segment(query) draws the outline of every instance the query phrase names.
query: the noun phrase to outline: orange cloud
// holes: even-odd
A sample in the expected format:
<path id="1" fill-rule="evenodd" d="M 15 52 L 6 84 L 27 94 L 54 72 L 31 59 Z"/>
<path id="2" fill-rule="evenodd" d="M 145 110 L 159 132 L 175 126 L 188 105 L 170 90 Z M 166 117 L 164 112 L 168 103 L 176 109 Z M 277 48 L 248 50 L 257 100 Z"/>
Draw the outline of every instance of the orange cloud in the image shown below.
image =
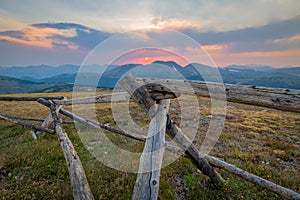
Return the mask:
<path id="1" fill-rule="evenodd" d="M 189 53 L 201 55 L 205 53 L 203 50 L 203 49 L 209 53 L 209 54 L 212 53 L 219 53 L 223 51 L 228 48 L 230 44 L 214 44 L 212 45 L 206 45 L 200 46 L 197 48 L 192 47 L 188 47 L 187 46 L 186 51 Z"/>
<path id="2" fill-rule="evenodd" d="M 205 50 L 209 52 L 213 51 L 213 52 L 217 51 L 221 51 L 227 49 L 229 45 L 227 44 L 216 44 L 212 45 L 206 45 L 202 46 Z"/>
<path id="3" fill-rule="evenodd" d="M 54 43 L 61 45 L 63 45 L 71 49 L 75 49 L 79 47 L 66 41 L 52 37 L 53 35 L 57 36 L 72 37 L 76 36 L 76 31 L 73 29 L 67 29 L 62 30 L 53 28 L 43 27 L 36 27 L 30 26 L 20 31 L 20 33 L 22 37 L 4 36 L 0 36 L 0 40 L 6 40 L 11 42 L 25 45 L 41 47 L 46 48 L 52 48 Z"/>

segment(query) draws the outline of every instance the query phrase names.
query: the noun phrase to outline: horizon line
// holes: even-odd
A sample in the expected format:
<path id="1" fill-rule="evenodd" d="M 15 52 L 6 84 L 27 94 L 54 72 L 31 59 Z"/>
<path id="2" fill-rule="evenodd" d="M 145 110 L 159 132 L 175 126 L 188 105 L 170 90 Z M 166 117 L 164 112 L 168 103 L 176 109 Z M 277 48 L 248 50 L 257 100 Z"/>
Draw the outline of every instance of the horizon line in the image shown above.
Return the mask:
<path id="1" fill-rule="evenodd" d="M 102 66 L 110 66 L 112 65 L 121 66 L 133 64 L 140 65 L 146 65 L 153 64 L 157 62 L 162 62 L 166 63 L 168 62 L 172 62 L 184 68 L 185 67 L 189 66 L 187 65 L 199 64 L 210 67 L 216 68 L 224 68 L 232 66 L 243 66 L 248 67 L 250 66 L 256 68 L 264 67 L 279 68 L 295 68 L 300 67 L 300 66 L 287 65 L 283 66 L 277 66 L 262 64 L 236 64 L 234 63 L 229 65 L 223 66 L 219 66 L 213 67 L 215 66 L 206 65 L 201 63 L 191 62 L 185 65 L 178 64 L 176 61 L 170 60 L 154 60 L 153 62 L 145 63 L 139 63 L 131 62 L 120 64 L 96 64 L 98 63 L 91 64 L 81 65 L 69 63 L 62 64 L 56 65 L 43 64 L 23 65 L 2 66 L 0 66 L 0 68 L 4 68 L 21 67 L 37 67 L 41 66 L 58 67 L 66 65 L 80 66 L 78 67 L 85 66 L 97 65 Z"/>

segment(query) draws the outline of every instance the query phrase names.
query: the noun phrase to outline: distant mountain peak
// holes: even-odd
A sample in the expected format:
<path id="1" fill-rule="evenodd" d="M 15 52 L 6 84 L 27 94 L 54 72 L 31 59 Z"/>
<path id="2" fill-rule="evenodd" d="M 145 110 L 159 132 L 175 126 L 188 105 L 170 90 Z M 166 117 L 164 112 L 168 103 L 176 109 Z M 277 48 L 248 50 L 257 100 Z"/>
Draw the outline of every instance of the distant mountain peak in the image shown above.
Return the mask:
<path id="1" fill-rule="evenodd" d="M 151 63 L 153 64 L 158 64 L 169 65 L 169 66 L 173 65 L 183 67 L 174 61 L 164 61 L 158 60 L 153 62 Z"/>

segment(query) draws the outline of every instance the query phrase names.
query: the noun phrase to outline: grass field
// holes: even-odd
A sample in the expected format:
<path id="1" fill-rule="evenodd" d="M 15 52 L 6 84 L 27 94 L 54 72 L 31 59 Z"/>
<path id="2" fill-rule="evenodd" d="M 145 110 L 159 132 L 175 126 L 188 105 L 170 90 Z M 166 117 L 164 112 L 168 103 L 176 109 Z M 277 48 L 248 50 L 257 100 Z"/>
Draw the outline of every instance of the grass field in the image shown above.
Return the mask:
<path id="1" fill-rule="evenodd" d="M 230 109 L 227 109 L 226 122 L 221 135 L 216 145 L 210 154 L 220 158 L 245 170 L 300 193 L 300 113 L 285 112 L 259 107 L 232 103 L 228 103 Z M 68 172 L 62 151 L 56 135 L 44 134 L 39 136 L 36 142 L 30 134 L 30 129 L 26 128 L 1 120 L 0 125 L 0 198 L 5 199 L 73 199 Z M 226 184 L 220 188 L 214 187 L 187 158 L 182 157 L 162 170 L 159 199 L 281 199 L 283 198 L 262 188 L 221 170 L 217 169 L 226 180 Z M 136 178 L 136 174 L 117 171 L 104 165 L 91 155 L 81 141 L 73 124 L 64 126 L 81 159 L 92 191 L 96 199 L 131 199 Z M 35 102 L 0 102 L 0 113 L 5 114 L 34 117 L 45 117 L 50 113 L 47 108 Z M 208 127 L 210 115 L 210 99 L 199 97 L 200 113 L 200 126 L 194 143 L 200 148 L 205 133 Z M 97 104 L 95 108 L 91 107 L 85 109 L 95 109 L 99 122 L 114 125 L 110 104 Z M 150 121 L 137 105 L 130 103 L 130 112 L 133 119 L 139 124 L 145 125 Z M 115 143 L 122 147 L 130 143 L 131 139 L 105 132 Z M 172 101 L 170 111 L 175 120 L 180 117 L 180 110 L 176 101 Z M 136 142 L 130 146 L 132 151 L 143 151 L 143 142 Z M 60 95 L 71 97 L 71 93 L 57 93 L 53 94 L 46 94 L 51 96 Z M 45 94 L 33 94 L 37 96 Z M 64 107 L 70 110 L 72 107 Z"/>

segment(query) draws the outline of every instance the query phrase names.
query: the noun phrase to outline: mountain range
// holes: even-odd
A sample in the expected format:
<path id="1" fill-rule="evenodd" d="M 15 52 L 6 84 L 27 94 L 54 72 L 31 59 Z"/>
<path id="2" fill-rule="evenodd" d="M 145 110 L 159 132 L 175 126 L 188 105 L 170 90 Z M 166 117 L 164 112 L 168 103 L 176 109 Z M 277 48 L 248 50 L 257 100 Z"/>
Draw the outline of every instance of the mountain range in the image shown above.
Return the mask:
<path id="1" fill-rule="evenodd" d="M 244 65 L 232 65 L 221 68 L 215 68 L 205 65 L 197 63 L 193 63 L 185 66 L 181 66 L 175 62 L 171 61 L 156 61 L 148 65 L 128 64 L 119 66 L 115 65 L 106 66 L 102 65 L 89 65 L 80 67 L 75 65 L 63 65 L 55 67 L 44 65 L 37 66 L 11 67 L 0 68 L 0 84 L 1 86 L 0 93 L 21 93 L 42 92 L 65 91 L 71 91 L 74 84 L 78 86 L 95 86 L 103 88 L 112 88 L 116 85 L 118 87 L 117 82 L 124 74 L 130 71 L 135 77 L 146 78 L 177 79 L 217 82 L 222 82 L 231 84 L 246 85 L 253 85 L 258 86 L 279 88 L 300 89 L 300 67 L 293 67 L 277 68 L 270 66 Z M 218 72 L 221 75 L 222 79 L 218 76 Z"/>

